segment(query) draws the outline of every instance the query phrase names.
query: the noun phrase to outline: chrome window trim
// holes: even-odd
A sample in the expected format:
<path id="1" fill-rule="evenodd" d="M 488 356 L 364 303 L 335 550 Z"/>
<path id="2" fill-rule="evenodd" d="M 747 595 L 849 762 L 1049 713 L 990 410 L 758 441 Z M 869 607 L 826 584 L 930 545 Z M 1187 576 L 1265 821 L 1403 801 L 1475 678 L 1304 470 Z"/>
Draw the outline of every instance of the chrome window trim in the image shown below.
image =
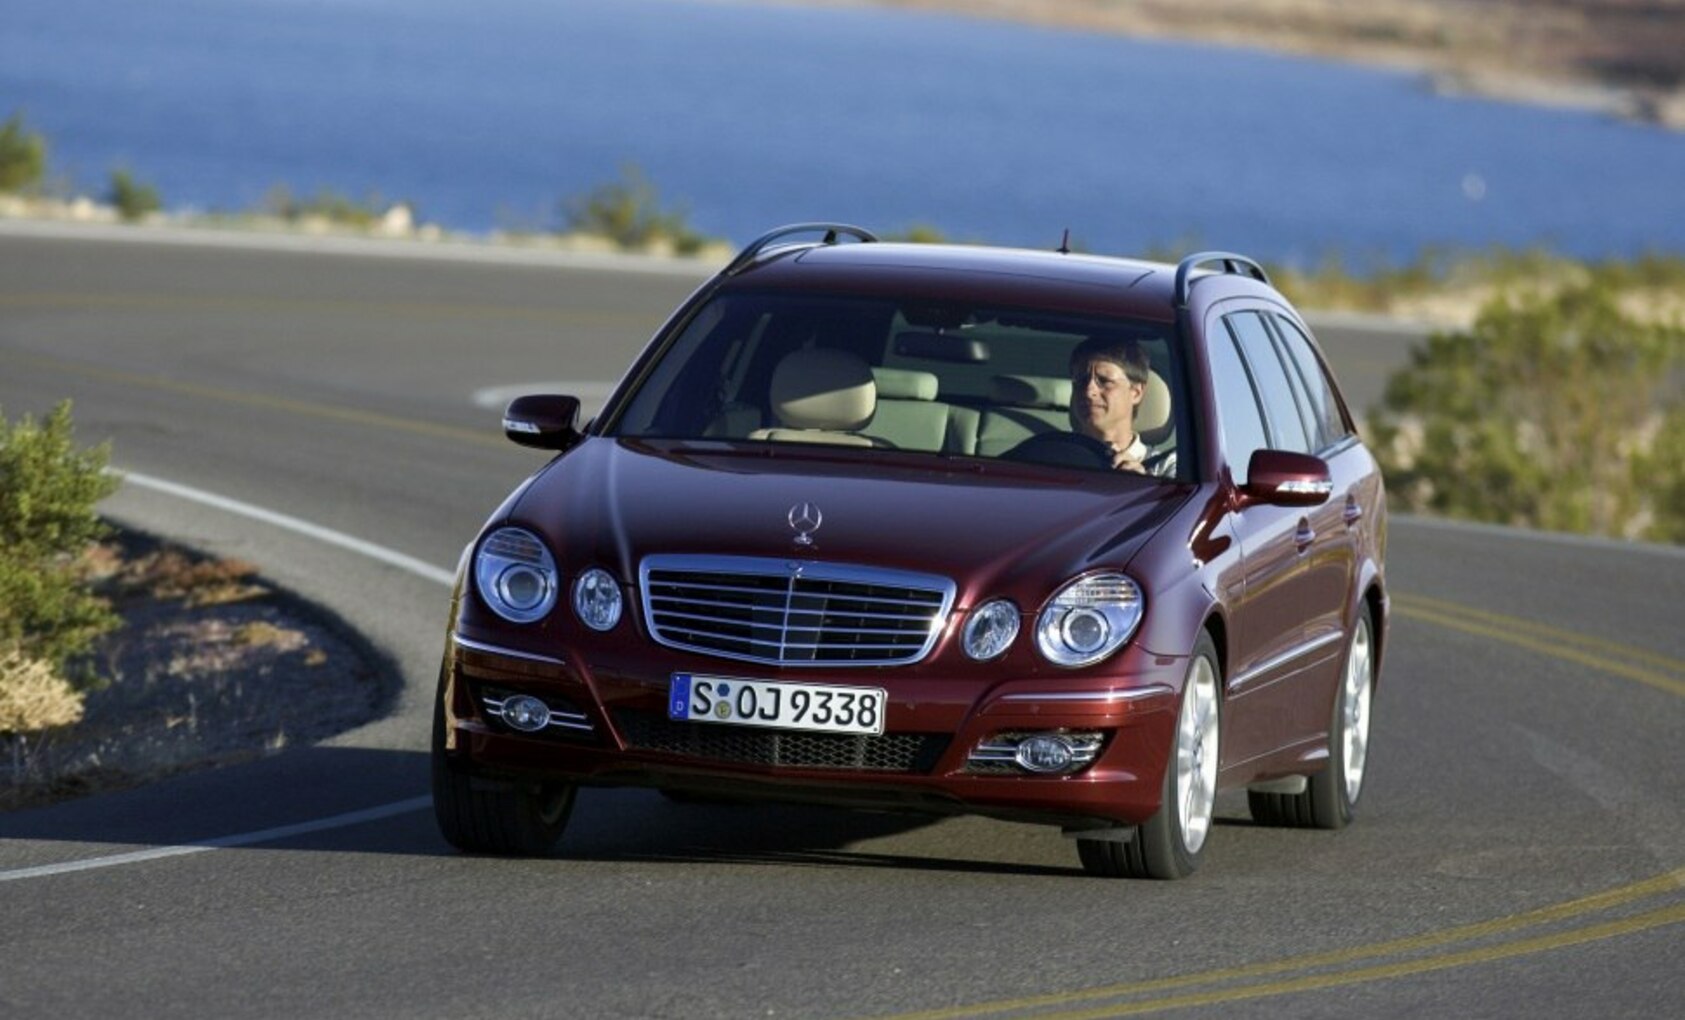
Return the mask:
<path id="1" fill-rule="evenodd" d="M 913 664 L 928 657 L 947 625 L 957 593 L 957 583 L 944 576 L 903 570 L 779 557 L 730 556 L 709 554 L 651 554 L 639 562 L 639 598 L 647 631 L 655 643 L 688 653 L 789 668 L 864 668 Z M 828 661 L 793 660 L 783 657 L 785 648 L 826 647 L 822 644 L 788 642 L 788 630 L 813 630 L 799 626 L 784 626 L 777 642 L 749 639 L 756 645 L 778 645 L 776 656 L 757 656 L 702 647 L 669 639 L 655 623 L 655 598 L 651 592 L 650 574 L 662 570 L 701 573 L 738 573 L 785 578 L 785 617 L 816 614 L 790 608 L 794 578 L 930 590 L 941 596 L 923 642 L 915 653 L 899 657 L 861 661 L 832 660 Z M 913 600 L 861 597 L 857 601 L 918 606 Z"/>
<path id="2" fill-rule="evenodd" d="M 1229 681 L 1229 686 L 1240 686 L 1258 677 L 1294 660 L 1308 655 L 1344 638 L 1344 632 L 1334 631 L 1291 648 L 1254 667 Z"/>
<path id="3" fill-rule="evenodd" d="M 502 656 L 560 666 L 567 666 L 564 660 L 548 656 L 501 647 L 465 638 L 459 635 L 453 635 L 452 640 L 456 646 L 477 652 Z"/>

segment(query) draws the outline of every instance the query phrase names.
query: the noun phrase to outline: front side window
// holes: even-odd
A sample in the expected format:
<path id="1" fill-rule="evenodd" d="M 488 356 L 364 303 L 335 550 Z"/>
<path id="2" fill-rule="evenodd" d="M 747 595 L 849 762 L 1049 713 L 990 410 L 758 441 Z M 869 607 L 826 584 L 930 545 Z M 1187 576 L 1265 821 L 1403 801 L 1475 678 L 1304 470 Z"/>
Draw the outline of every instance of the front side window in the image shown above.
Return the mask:
<path id="1" fill-rule="evenodd" d="M 840 296 L 728 291 L 715 296 L 689 321 L 648 370 L 631 398 L 605 416 L 607 434 L 627 437 L 811 444 L 1035 462 L 1101 470 L 1091 449 L 1102 431 L 1121 449 L 1127 436 L 1131 470 L 1172 479 L 1187 472 L 1181 449 L 1193 449 L 1182 357 L 1170 324 L 1011 308 Z"/>

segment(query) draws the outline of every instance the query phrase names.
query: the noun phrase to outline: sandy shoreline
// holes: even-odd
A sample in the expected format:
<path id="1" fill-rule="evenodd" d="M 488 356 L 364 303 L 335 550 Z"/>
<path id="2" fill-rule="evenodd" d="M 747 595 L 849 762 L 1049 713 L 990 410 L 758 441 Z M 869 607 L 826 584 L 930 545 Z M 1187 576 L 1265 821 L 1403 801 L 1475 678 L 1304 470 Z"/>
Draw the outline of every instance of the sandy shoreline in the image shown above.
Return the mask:
<path id="1" fill-rule="evenodd" d="M 1276 52 L 1418 72 L 1434 92 L 1594 112 L 1685 131 L 1685 0 L 1659 0 L 1647 5 L 1611 4 L 1603 0 L 1391 0 L 1206 0 L 1196 5 L 1180 0 L 1017 0 L 755 0 L 793 6 L 876 7 L 944 13 L 1147 38 L 1180 40 Z"/>

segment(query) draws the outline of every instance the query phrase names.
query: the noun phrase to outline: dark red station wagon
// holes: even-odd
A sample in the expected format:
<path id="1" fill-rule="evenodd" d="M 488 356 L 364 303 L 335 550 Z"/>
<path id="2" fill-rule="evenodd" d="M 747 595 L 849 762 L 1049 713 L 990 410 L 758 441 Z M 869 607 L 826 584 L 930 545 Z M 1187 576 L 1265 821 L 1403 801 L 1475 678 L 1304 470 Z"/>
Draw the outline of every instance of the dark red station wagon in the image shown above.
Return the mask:
<path id="1" fill-rule="evenodd" d="M 946 814 L 967 813 L 1060 826 L 1092 874 L 1176 878 L 1192 872 L 1209 837 L 1217 791 L 1244 786 L 1256 821 L 1335 829 L 1348 823 L 1362 788 L 1387 614 L 1383 482 L 1306 324 L 1251 259 L 1221 252 L 1193 255 L 1176 266 L 1057 252 L 881 243 L 859 228 L 809 223 L 768 233 L 697 291 L 656 335 L 597 417 L 580 429 L 575 398 L 538 394 L 513 401 L 503 423 L 509 439 L 558 454 L 507 498 L 465 553 L 453 599 L 433 737 L 433 800 L 444 837 L 471 852 L 546 853 L 561 837 L 579 786 L 651 786 L 679 799 L 770 799 Z"/>

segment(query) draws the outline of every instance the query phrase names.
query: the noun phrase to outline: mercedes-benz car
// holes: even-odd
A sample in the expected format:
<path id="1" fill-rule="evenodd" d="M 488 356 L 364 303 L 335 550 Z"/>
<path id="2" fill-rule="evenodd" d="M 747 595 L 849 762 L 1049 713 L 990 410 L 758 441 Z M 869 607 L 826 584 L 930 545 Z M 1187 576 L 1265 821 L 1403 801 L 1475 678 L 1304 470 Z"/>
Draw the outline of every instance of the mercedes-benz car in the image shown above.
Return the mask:
<path id="1" fill-rule="evenodd" d="M 1072 838 L 1083 868 L 1101 876 L 1182 877 L 1195 869 L 1211 834 L 1216 793 L 1241 786 L 1258 822 L 1335 829 L 1350 821 L 1363 788 L 1387 619 L 1384 485 L 1309 327 L 1250 258 L 1203 252 L 1173 265 L 1053 251 L 884 243 L 855 226 L 802 223 L 754 241 L 674 312 L 589 423 L 569 395 L 527 395 L 510 403 L 502 424 L 509 439 L 556 454 L 498 507 L 464 553 L 452 601 L 432 738 L 433 798 L 444 838 L 465 851 L 538 855 L 558 844 L 580 787 L 647 786 L 684 800 L 775 800 L 1045 822 Z"/>

